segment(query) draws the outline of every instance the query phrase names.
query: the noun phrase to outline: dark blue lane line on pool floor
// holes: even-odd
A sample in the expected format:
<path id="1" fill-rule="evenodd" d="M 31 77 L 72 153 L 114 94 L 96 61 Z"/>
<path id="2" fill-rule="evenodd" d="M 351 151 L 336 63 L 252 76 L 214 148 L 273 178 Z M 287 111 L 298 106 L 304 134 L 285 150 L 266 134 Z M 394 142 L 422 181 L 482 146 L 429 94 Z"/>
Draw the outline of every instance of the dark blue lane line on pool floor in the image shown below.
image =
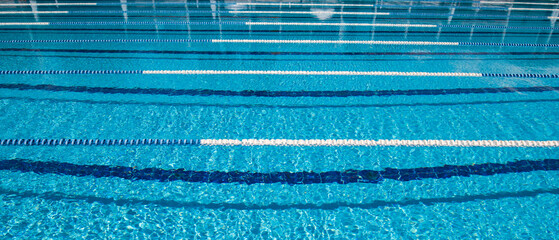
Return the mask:
<path id="1" fill-rule="evenodd" d="M 336 15 L 332 16 L 328 21 L 338 21 L 343 20 L 347 22 L 353 22 L 372 21 L 376 16 L 376 20 L 388 20 L 392 21 L 401 20 L 439 21 L 448 19 L 451 15 L 455 21 L 467 21 L 470 23 L 474 23 L 478 22 L 485 23 L 488 21 L 504 21 L 508 19 L 509 23 L 520 22 L 548 23 L 551 20 L 546 16 L 512 16 L 508 17 L 505 15 L 474 15 L 462 14 L 458 15 L 442 14 L 424 14 L 410 15 L 407 13 L 402 14 L 398 13 L 392 13 L 389 15 L 376 15 L 373 17 L 366 16 Z M 265 19 L 300 20 L 304 21 L 313 20 L 317 18 L 309 13 L 310 16 L 285 16 L 290 14 L 274 15 L 272 12 L 271 16 L 229 16 L 225 15 L 221 16 L 221 20 L 254 19 Z M 84 18 L 90 17 L 106 19 L 122 19 L 122 14 L 101 13 L 91 16 L 78 16 L 76 12 L 62 15 L 44 17 L 40 18 L 47 21 L 54 20 L 54 21 L 67 20 L 80 20 Z M 172 13 L 162 13 L 156 14 L 136 13 L 128 16 L 128 19 L 163 18 L 175 19 L 185 17 L 180 15 L 172 15 Z M 212 15 L 189 15 L 190 20 L 207 20 L 214 19 Z M 19 13 L 11 16 L 8 14 L 4 14 L 3 19 L 22 19 Z"/>
<path id="2" fill-rule="evenodd" d="M 244 91 L 221 90 L 199 89 L 174 89 L 152 88 L 124 88 L 102 87 L 70 86 L 62 86 L 42 84 L 43 85 L 16 84 L 0 84 L 0 89 L 31 90 L 41 90 L 55 92 L 103 93 L 106 94 L 142 94 L 157 95 L 180 96 L 228 96 L 251 97 L 359 97 L 382 96 L 416 96 L 439 95 L 478 94 L 503 93 L 522 93 L 535 92 L 537 93 L 555 91 L 559 91 L 559 87 L 551 86 L 518 87 L 488 88 L 469 88 L 447 89 L 427 89 L 405 90 L 385 90 L 363 91 L 266 91 L 242 90 Z"/>
<path id="3" fill-rule="evenodd" d="M 157 168 L 138 169 L 131 167 L 99 165 L 82 165 L 52 161 L 40 162 L 23 159 L 0 160 L 0 170 L 6 170 L 24 172 L 31 172 L 39 174 L 54 174 L 76 176 L 80 177 L 91 176 L 98 178 L 107 177 L 113 177 L 132 180 L 150 180 L 163 182 L 180 181 L 198 183 L 227 183 L 252 184 L 267 184 L 276 183 L 293 185 L 298 184 L 317 184 L 336 183 L 340 184 L 359 183 L 379 183 L 387 179 L 399 181 L 408 181 L 426 179 L 444 179 L 454 177 L 487 176 L 510 173 L 520 173 L 536 171 L 552 171 L 559 170 L 559 159 L 531 160 L 523 160 L 504 163 L 489 163 L 469 165 L 446 165 L 439 167 L 429 167 L 405 169 L 399 169 L 387 168 L 381 171 L 369 170 L 354 170 L 319 172 L 282 172 L 262 173 L 248 172 L 196 171 L 177 169 L 170 170 Z"/>
<path id="4" fill-rule="evenodd" d="M 440 55 L 444 56 L 465 55 L 517 55 L 559 55 L 559 52 L 289 52 L 267 51 L 196 51 L 164 50 L 128 50 L 86 49 L 44 49 L 22 48 L 0 48 L 0 52 L 8 52 L 12 51 L 19 52 L 54 52 L 77 53 L 120 53 L 127 54 L 131 53 L 154 54 L 184 54 L 207 55 L 254 55 L 258 56 L 265 55 L 283 56 L 284 55 L 291 56 L 295 55 L 312 56 L 318 55 L 319 56 L 369 56 L 398 56 L 402 55 L 421 56 L 425 56 Z"/>

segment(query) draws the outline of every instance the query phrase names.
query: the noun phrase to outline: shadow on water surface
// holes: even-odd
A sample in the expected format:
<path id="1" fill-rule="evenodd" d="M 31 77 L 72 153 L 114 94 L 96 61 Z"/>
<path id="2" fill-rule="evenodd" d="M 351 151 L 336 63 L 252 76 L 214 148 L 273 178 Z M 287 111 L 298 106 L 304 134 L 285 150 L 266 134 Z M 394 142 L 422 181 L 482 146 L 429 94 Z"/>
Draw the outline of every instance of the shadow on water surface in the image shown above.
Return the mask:
<path id="1" fill-rule="evenodd" d="M 120 206 L 131 205 L 157 205 L 162 207 L 179 208 L 197 208 L 227 210 L 288 210 L 292 209 L 311 210 L 334 210 L 340 208 L 348 208 L 371 209 L 386 207 L 398 206 L 402 207 L 407 206 L 421 205 L 428 206 L 447 203 L 463 203 L 476 201 L 493 200 L 498 200 L 506 198 L 512 198 L 535 197 L 542 194 L 559 194 L 559 189 L 541 189 L 529 191 L 511 192 L 502 192 L 487 194 L 465 196 L 461 196 L 434 198 L 414 199 L 397 201 L 373 201 L 369 203 L 346 203 L 342 202 L 319 204 L 279 204 L 259 205 L 239 203 L 211 203 L 183 202 L 171 200 L 148 200 L 129 198 L 131 199 L 117 199 L 91 196 L 75 195 L 54 192 L 42 193 L 37 193 L 30 191 L 20 192 L 4 189 L 0 189 L 0 195 L 5 195 L 4 200 L 8 198 L 14 199 L 29 198 L 38 198 L 50 201 L 77 201 L 91 203 L 99 203 L 108 205 L 112 204 Z"/>
<path id="2" fill-rule="evenodd" d="M 326 105 L 322 104 L 304 105 L 295 105 L 251 104 L 218 104 L 204 103 L 154 102 L 128 101 L 110 101 L 88 100 L 45 98 L 13 97 L 0 97 L 0 99 L 13 100 L 30 101 L 34 102 L 41 101 L 48 101 L 56 103 L 71 103 L 100 104 L 122 105 L 157 106 L 191 107 L 205 107 L 228 108 L 274 108 L 297 109 L 328 108 L 366 108 L 401 107 L 410 107 L 433 106 L 445 106 L 468 105 L 499 104 L 532 103 L 559 102 L 559 99 L 537 99 L 519 100 L 497 101 L 480 101 L 458 102 L 421 103 L 406 103 L 384 104 L 344 104 L 336 105 L 332 104 Z"/>

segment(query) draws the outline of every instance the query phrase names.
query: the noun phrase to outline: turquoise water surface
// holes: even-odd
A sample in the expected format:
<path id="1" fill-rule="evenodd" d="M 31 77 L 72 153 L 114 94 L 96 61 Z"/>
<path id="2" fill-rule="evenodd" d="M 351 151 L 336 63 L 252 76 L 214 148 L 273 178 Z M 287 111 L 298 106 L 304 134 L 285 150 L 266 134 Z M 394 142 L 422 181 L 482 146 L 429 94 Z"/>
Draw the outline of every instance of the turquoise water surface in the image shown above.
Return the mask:
<path id="1" fill-rule="evenodd" d="M 257 1 L 99 1 L 94 2 L 0 1 L 0 238 L 11 239 L 146 239 L 555 239 L 559 238 L 559 70 L 558 1 L 543 0 L 517 3 L 498 1 Z M 419 140 L 412 144 L 400 141 L 392 144 L 353 144 L 349 140 Z M 262 144 L 269 139 L 320 140 L 324 143 L 297 143 L 290 146 L 275 142 Z M 426 140 L 458 140 L 442 146 Z M 150 71 L 193 70 L 187 74 Z M 239 144 L 220 144 L 225 140 L 238 140 Z M 336 145 L 326 140 L 345 140 Z"/>

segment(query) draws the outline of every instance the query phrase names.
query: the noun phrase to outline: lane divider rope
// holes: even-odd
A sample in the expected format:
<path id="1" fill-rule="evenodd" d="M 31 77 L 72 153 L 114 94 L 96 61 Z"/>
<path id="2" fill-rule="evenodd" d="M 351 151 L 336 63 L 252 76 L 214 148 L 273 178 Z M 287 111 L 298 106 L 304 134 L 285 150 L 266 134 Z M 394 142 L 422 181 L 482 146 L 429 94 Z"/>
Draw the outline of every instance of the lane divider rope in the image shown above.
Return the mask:
<path id="1" fill-rule="evenodd" d="M 70 12 L 68 11 L 0 11 L 0 14 L 67 14 Z"/>
<path id="2" fill-rule="evenodd" d="M 480 73 L 466 73 L 444 72 L 396 72 L 374 71 L 365 72 L 351 71 L 304 71 L 262 70 L 144 70 L 141 74 L 163 74 L 196 75 L 328 75 L 351 76 L 427 76 L 472 77 L 481 77 L 484 75 Z"/>
<path id="3" fill-rule="evenodd" d="M 386 12 L 346 12 L 324 11 L 315 11 L 317 12 L 309 11 L 228 11 L 228 13 L 235 14 L 319 14 L 321 13 L 337 15 L 390 15 L 390 13 Z"/>
<path id="4" fill-rule="evenodd" d="M 347 4 L 325 3 L 253 3 L 249 2 L 221 3 L 196 3 L 174 2 L 159 2 L 154 5 L 165 5 L 170 6 L 174 5 L 178 6 L 191 5 L 220 5 L 241 7 L 244 6 L 285 6 L 306 6 L 311 7 L 315 6 L 336 7 L 380 7 L 403 8 L 408 8 L 411 6 L 405 5 L 385 5 L 381 4 L 377 5 L 369 4 Z M 106 3 L 101 2 L 101 3 L 29 3 L 4 3 L 0 4 L 0 7 L 9 6 L 81 6 L 119 6 L 123 3 Z M 453 7 L 460 9 L 474 9 L 497 10 L 508 10 L 508 7 L 481 7 L 459 6 L 447 6 L 429 5 L 425 6 L 419 5 L 415 5 L 411 8 L 420 9 L 445 9 Z M 132 3 L 125 3 L 130 6 L 141 5 L 153 5 L 154 3 Z"/>
<path id="5" fill-rule="evenodd" d="M 348 40 L 285 40 L 263 39 L 50 39 L 48 40 L 0 40 L 0 43 L 101 43 L 182 43 L 247 43 L 270 44 L 351 44 L 374 45 L 421 45 L 444 46 L 493 46 L 516 47 L 559 47 L 559 44 L 543 44 L 521 43 L 505 43 L 483 42 L 442 42 L 420 41 L 370 41 Z"/>
<path id="6" fill-rule="evenodd" d="M 509 10 L 526 11 L 559 11 L 559 9 L 548 9 L 532 8 L 509 8 Z"/>
<path id="7" fill-rule="evenodd" d="M 506 140 L 402 140 L 392 139 L 370 140 L 346 139 L 0 139 L 0 146 L 88 146 L 121 145 L 125 146 L 142 145 L 189 145 L 212 146 L 306 146 L 310 147 L 327 146 L 361 146 L 365 147 L 388 146 L 417 147 L 520 147 L 524 148 L 543 147 L 551 148 L 559 147 L 559 141 Z"/>
<path id="8" fill-rule="evenodd" d="M 289 7 L 294 6 L 307 6 L 311 7 L 316 6 L 345 7 L 403 7 L 408 8 L 411 6 L 405 5 L 385 5 L 381 4 L 377 5 L 371 4 L 353 4 L 331 3 L 284 3 L 280 2 L 276 3 L 239 2 L 231 3 L 220 3 L 202 2 L 198 3 L 184 2 L 156 2 L 155 5 L 175 5 L 179 6 L 190 5 L 214 5 L 237 6 L 244 6 L 248 5 L 257 6 L 285 6 Z M 13 6 L 119 6 L 123 3 L 100 2 L 100 3 L 83 2 L 81 3 L 0 3 L 0 7 Z M 414 5 L 415 8 L 452 8 L 475 9 L 498 10 L 506 10 L 511 9 L 508 7 L 491 7 L 471 6 L 473 7 L 465 6 L 436 6 L 430 5 L 426 6 Z M 460 1 L 466 3 L 495 4 L 509 4 L 532 5 L 559 5 L 558 3 L 535 2 L 507 2 L 501 1 L 497 2 L 487 1 Z M 130 2 L 125 4 L 132 6 L 138 5 L 152 5 L 155 3 L 147 2 Z M 450 2 L 455 3 L 455 1 L 428 1 L 426 2 Z M 529 8 L 532 9 L 539 9 L 537 8 Z"/>
<path id="9" fill-rule="evenodd" d="M 119 10 L 71 10 L 69 11 L 50 11 L 44 13 L 55 13 L 78 14 L 122 14 L 126 13 L 131 14 L 148 14 L 159 13 L 166 14 L 174 13 L 183 14 L 210 14 L 214 13 L 219 14 L 316 14 L 316 12 L 306 11 L 241 11 L 237 10 L 233 11 L 224 11 L 218 10 L 214 11 L 208 10 L 125 10 L 127 11 Z M 361 15 L 400 16 L 410 16 L 433 17 L 442 17 L 446 18 L 451 17 L 460 17 L 475 18 L 477 21 L 480 18 L 495 18 L 518 19 L 553 19 L 553 17 L 543 16 L 515 15 L 498 15 L 476 14 L 457 14 L 435 13 L 424 13 L 394 12 L 338 12 L 332 11 L 327 13 L 337 15 Z M 34 13 L 31 11 L 19 12 L 0 12 L 0 14 L 5 13 L 5 14 L 30 13 Z M 39 10 L 37 13 L 42 13 Z"/>
<path id="10" fill-rule="evenodd" d="M 495 43 L 473 42 L 443 42 L 421 41 L 369 41 L 347 40 L 295 40 L 251 39 L 211 39 L 211 43 L 256 43 L 279 44 L 353 44 L 376 45 L 425 45 L 448 46 L 494 46 L 531 47 L 559 47 L 559 44 L 540 44 L 518 43 Z"/>
<path id="11" fill-rule="evenodd" d="M 12 7 L 10 6 L 95 6 L 98 4 L 96 3 L 0 3 L 0 7 L 8 6 Z"/>
<path id="12" fill-rule="evenodd" d="M 38 25 L 48 25 L 51 23 L 47 22 L 0 22 L 0 26 L 19 26 L 21 25 L 25 26 Z"/>
<path id="13" fill-rule="evenodd" d="M 244 22 L 244 24 L 250 26 L 254 25 L 275 26 L 349 26 L 372 27 L 406 27 L 429 28 L 461 28 L 488 29 L 520 29 L 543 30 L 555 30 L 559 29 L 559 27 L 539 27 L 517 26 L 507 26 L 485 25 L 467 25 L 445 24 L 440 25 L 432 24 L 400 24 L 378 23 L 320 23 L 298 22 Z"/>
<path id="14" fill-rule="evenodd" d="M 236 3 L 235 5 L 239 6 L 243 6 L 247 5 L 252 6 L 284 6 L 288 7 L 295 6 L 307 6 L 311 7 L 316 6 L 346 7 L 361 7 L 400 8 L 404 8 L 427 9 L 447 9 L 451 8 L 460 9 L 489 10 L 498 10 L 505 11 L 512 10 L 512 7 L 492 7 L 470 6 L 455 6 L 423 5 L 411 5 L 413 6 L 400 5 L 378 4 L 379 5 L 369 4 L 346 4 L 324 3 L 270 3 L 246 2 L 244 3 Z M 530 10 L 539 11 L 541 8 L 523 8 L 523 10 Z M 544 9 L 544 11 L 555 11 L 559 9 Z M 492 3 L 485 0 L 485 2 L 479 2 L 480 3 Z M 478 1 L 472 1 L 473 3 L 477 3 Z"/>
<path id="15" fill-rule="evenodd" d="M 347 4 L 327 3 L 276 3 L 262 3 L 242 2 L 237 2 L 239 3 L 235 3 L 235 5 L 239 5 L 260 6 L 325 6 L 346 7 L 375 7 L 375 5 L 371 4 Z"/>
<path id="16" fill-rule="evenodd" d="M 496 1 L 480 1 L 481 4 L 513 4 L 530 5 L 549 5 L 558 6 L 559 4 L 559 3 L 555 3 L 537 2 L 514 2 Z"/>
<path id="17" fill-rule="evenodd" d="M 262 70 L 0 70 L 0 75 L 18 75 L 41 74 L 57 75 L 66 74 L 122 74 L 167 75 L 317 75 L 340 76 L 411 76 L 434 77 L 503 77 L 526 78 L 559 78 L 559 74 L 555 74 L 513 73 L 478 73 L 456 72 L 406 72 L 384 71 L 370 71 L 366 72 L 352 71 L 304 71 Z"/>
<path id="18" fill-rule="evenodd" d="M 276 26 L 360 26 L 383 27 L 414 27 L 435 28 L 440 25 L 430 24 L 397 24 L 375 23 L 320 23 L 298 22 L 245 22 L 245 25 L 253 26 L 253 25 Z"/>
<path id="19" fill-rule="evenodd" d="M 248 22 L 226 21 L 197 22 L 185 21 L 162 21 L 158 22 L 150 21 L 137 21 L 133 22 L 127 21 L 96 21 L 94 22 L 1 22 L 0 25 L 4 26 L 19 25 L 43 25 L 74 26 L 109 25 L 113 26 L 114 25 L 242 25 L 251 26 L 255 25 L 270 26 L 346 26 L 369 27 L 398 27 L 437 28 L 452 28 L 485 29 L 517 29 L 540 30 L 559 30 L 559 27 L 539 27 L 517 26 L 476 25 L 459 25 L 445 24 L 441 25 L 429 24 L 402 24 L 380 23 L 324 23 L 302 22 Z"/>

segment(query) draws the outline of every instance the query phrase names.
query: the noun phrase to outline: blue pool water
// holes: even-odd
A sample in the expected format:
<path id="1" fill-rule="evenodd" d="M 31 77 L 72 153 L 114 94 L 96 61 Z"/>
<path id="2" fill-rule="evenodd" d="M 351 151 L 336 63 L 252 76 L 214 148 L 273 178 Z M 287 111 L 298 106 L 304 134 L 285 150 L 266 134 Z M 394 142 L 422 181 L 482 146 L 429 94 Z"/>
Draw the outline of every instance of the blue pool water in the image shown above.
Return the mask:
<path id="1" fill-rule="evenodd" d="M 527 1 L 465 1 L 443 0 L 415 1 L 250 1 L 96 1 L 0 1 L 0 238 L 7 239 L 147 239 L 492 239 L 559 239 L 559 71 L 558 2 L 549 0 Z"/>

